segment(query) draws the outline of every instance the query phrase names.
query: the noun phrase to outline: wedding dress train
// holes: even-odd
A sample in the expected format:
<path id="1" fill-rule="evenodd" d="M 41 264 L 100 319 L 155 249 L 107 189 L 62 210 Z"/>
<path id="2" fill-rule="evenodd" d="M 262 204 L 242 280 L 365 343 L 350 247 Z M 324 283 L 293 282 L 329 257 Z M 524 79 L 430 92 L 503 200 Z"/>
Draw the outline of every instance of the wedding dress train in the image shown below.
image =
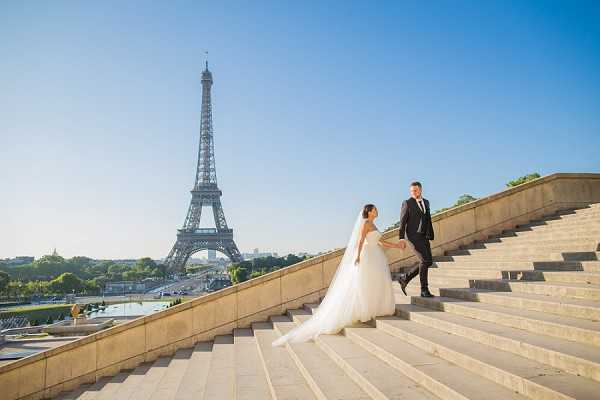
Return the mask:
<path id="1" fill-rule="evenodd" d="M 385 253 L 378 242 L 382 234 L 377 230 L 370 231 L 365 238 L 358 265 L 355 264 L 360 230 L 365 218 L 359 215 L 344 254 L 324 298 L 315 312 L 309 319 L 272 342 L 272 346 L 279 346 L 287 342 L 301 342 L 316 338 L 319 334 L 337 334 L 341 329 L 358 321 L 365 322 L 376 316 L 391 315 L 395 312 L 395 302 L 390 271 Z"/>

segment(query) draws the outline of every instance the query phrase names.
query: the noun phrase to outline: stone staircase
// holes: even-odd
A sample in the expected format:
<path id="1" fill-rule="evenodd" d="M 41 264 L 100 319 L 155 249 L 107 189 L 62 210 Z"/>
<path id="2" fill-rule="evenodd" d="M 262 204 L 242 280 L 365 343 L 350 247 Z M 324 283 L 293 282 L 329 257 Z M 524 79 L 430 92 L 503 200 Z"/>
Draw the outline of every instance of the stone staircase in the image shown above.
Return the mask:
<path id="1" fill-rule="evenodd" d="M 434 298 L 419 298 L 418 277 L 408 287 L 409 296 L 404 296 L 395 282 L 397 304 L 395 316 L 378 317 L 374 322 L 346 327 L 340 335 L 321 335 L 316 341 L 272 347 L 273 340 L 310 316 L 319 304 L 308 304 L 266 321 L 253 323 L 251 328 L 235 329 L 231 335 L 220 335 L 210 342 L 199 342 L 192 348 L 179 349 L 172 357 L 164 357 L 60 395 L 59 399 L 426 399 L 475 399 L 490 400 L 529 399 L 600 399 L 600 220 L 600 203 L 589 207 L 561 212 L 542 220 L 533 222 L 435 258 L 435 264 L 430 270 L 430 283 Z"/>

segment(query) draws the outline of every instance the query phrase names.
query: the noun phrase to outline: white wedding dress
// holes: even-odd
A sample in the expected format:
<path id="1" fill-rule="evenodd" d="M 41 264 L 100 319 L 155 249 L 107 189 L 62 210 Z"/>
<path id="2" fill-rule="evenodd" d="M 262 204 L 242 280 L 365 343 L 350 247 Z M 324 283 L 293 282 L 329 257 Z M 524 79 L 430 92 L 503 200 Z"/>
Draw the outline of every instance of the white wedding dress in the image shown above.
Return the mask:
<path id="1" fill-rule="evenodd" d="M 385 253 L 378 242 L 382 234 L 377 230 L 368 232 L 364 241 L 359 264 L 355 264 L 360 230 L 365 220 L 360 213 L 358 217 L 344 254 L 325 296 L 314 314 L 306 321 L 272 342 L 272 346 L 279 346 L 287 342 L 303 342 L 315 338 L 321 334 L 336 334 L 343 328 L 356 322 L 366 322 L 376 316 L 391 315 L 395 313 L 395 302 L 390 271 Z"/>

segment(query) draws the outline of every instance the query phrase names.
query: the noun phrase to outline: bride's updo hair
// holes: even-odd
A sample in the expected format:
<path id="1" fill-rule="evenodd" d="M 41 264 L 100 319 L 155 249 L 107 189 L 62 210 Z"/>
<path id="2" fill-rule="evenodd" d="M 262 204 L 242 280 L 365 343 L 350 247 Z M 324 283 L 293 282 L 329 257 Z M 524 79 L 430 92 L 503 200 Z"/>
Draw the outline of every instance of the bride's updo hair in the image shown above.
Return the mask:
<path id="1" fill-rule="evenodd" d="M 367 204 L 363 207 L 362 216 L 364 219 L 368 218 L 368 214 L 375 208 L 375 205 L 373 204 Z"/>

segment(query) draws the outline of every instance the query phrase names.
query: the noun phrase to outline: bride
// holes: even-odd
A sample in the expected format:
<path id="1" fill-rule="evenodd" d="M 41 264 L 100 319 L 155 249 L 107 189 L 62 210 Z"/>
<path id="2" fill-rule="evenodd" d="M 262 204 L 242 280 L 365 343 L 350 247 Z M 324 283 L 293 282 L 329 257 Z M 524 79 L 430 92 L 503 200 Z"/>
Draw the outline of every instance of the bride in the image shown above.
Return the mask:
<path id="1" fill-rule="evenodd" d="M 337 334 L 341 329 L 358 321 L 365 322 L 376 316 L 395 314 L 395 302 L 391 276 L 385 253 L 381 247 L 400 247 L 382 239 L 381 234 L 373 222 L 378 215 L 377 208 L 372 204 L 367 204 L 363 208 L 356 221 L 349 241 L 344 254 L 324 298 L 314 314 L 307 320 L 272 342 L 272 346 L 279 346 L 287 342 L 303 342 L 315 338 L 321 334 Z"/>

